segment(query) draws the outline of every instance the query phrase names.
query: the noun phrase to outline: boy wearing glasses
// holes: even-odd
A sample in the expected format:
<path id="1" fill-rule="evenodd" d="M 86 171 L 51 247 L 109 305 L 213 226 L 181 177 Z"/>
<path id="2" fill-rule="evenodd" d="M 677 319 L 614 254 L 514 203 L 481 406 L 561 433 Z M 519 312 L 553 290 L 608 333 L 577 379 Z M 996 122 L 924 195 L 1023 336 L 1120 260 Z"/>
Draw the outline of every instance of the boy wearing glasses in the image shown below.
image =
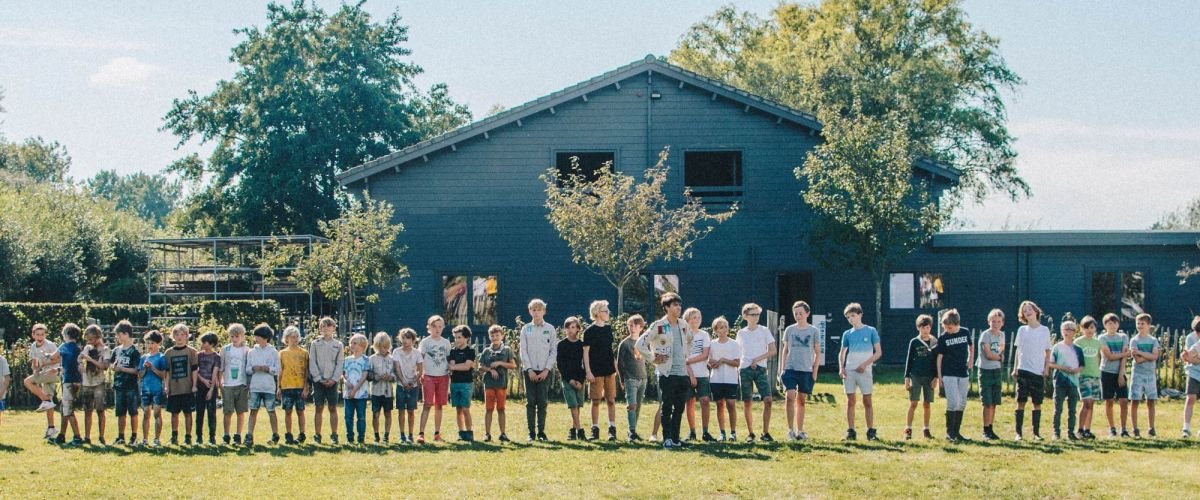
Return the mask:
<path id="1" fill-rule="evenodd" d="M 843 333 L 839 358 L 839 369 L 848 401 L 846 415 L 848 427 L 845 440 L 856 440 L 855 421 L 856 391 L 861 393 L 867 426 L 867 439 L 871 441 L 877 440 L 877 432 L 874 426 L 873 403 L 872 405 L 873 376 L 872 369 L 873 363 L 882 357 L 880 337 L 876 329 L 862 323 L 863 310 L 859 303 L 850 303 L 844 309 L 844 315 L 852 327 Z"/>

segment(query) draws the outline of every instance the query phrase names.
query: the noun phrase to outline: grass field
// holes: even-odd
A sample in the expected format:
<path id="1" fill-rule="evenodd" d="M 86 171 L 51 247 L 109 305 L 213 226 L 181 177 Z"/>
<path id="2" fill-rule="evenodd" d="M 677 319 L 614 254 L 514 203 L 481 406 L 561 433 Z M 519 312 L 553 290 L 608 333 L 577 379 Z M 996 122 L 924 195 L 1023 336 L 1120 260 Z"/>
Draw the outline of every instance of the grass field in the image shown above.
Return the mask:
<path id="1" fill-rule="evenodd" d="M 872 442 L 861 441 L 844 443 L 844 397 L 835 377 L 823 377 L 815 392 L 837 394 L 837 402 L 810 403 L 806 428 L 812 440 L 804 443 L 700 444 L 678 451 L 665 451 L 649 443 L 631 444 L 624 441 L 624 411 L 618 410 L 619 442 L 566 442 L 570 414 L 562 403 L 550 406 L 549 443 L 525 444 L 523 401 L 509 402 L 510 434 L 518 442 L 506 445 L 454 442 L 453 419 L 446 419 L 447 444 L 418 446 L 338 446 L 308 444 L 300 447 L 258 445 L 254 450 L 213 447 L 134 450 L 123 447 L 60 448 L 42 442 L 43 416 L 29 411 L 6 411 L 0 424 L 0 498 L 28 498 L 58 496 L 76 493 L 104 497 L 150 495 L 173 497 L 506 497 L 533 495 L 540 497 L 916 497 L 953 496 L 1098 498 L 1176 496 L 1200 486 L 1200 442 L 1179 440 L 1182 402 L 1164 400 L 1158 410 L 1159 439 L 1025 442 L 1001 441 L 952 445 L 941 439 L 904 441 L 902 435 L 906 404 L 901 384 L 891 383 L 876 385 L 876 417 L 882 441 Z M 970 402 L 963 432 L 973 438 L 979 434 L 980 408 L 977 398 Z M 997 432 L 1010 438 L 1013 404 L 1009 400 L 998 412 Z M 776 439 L 787 435 L 782 406 L 776 405 L 771 430 Z M 639 432 L 648 437 L 655 404 L 651 402 L 644 411 Z M 934 436 L 941 436 L 943 401 L 934 402 Z M 482 438 L 482 405 L 474 407 L 477 437 Z M 1044 434 L 1050 436 L 1051 404 L 1045 407 Z M 264 416 L 260 416 L 258 440 L 269 437 Z M 108 440 L 115 438 L 115 419 L 109 415 Z M 1099 435 L 1104 428 L 1102 410 L 1094 425 Z"/>

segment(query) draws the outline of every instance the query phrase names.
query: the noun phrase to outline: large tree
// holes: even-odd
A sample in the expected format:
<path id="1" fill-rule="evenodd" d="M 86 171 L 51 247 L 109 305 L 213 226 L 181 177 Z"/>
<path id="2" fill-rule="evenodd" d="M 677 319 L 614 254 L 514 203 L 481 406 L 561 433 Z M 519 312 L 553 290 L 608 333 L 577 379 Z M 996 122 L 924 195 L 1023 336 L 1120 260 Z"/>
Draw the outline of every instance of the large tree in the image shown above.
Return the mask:
<path id="1" fill-rule="evenodd" d="M 585 175 L 579 167 L 577 158 L 572 159 L 573 168 L 564 173 L 552 167 L 540 176 L 545 184 L 547 218 L 572 251 L 573 260 L 606 279 L 617 291 L 618 316 L 624 311 L 624 293 L 627 285 L 649 266 L 658 262 L 680 261 L 690 256 L 693 244 L 710 233 L 716 225 L 732 217 L 737 209 L 736 204 L 730 211 L 710 215 L 704 206 L 685 189 L 679 206 L 669 201 L 664 189 L 667 179 L 667 151 L 663 150 L 656 165 L 646 169 L 641 179 L 615 171 L 607 164 L 597 171 L 594 181 Z"/>
<path id="2" fill-rule="evenodd" d="M 1150 228 L 1154 230 L 1200 230 L 1200 197 L 1197 197 L 1184 206 L 1172 211 L 1163 214 Z"/>
<path id="3" fill-rule="evenodd" d="M 11 181 L 15 176 L 36 182 L 63 184 L 69 180 L 67 175 L 71 164 L 71 158 L 64 146 L 56 141 L 48 141 L 41 137 L 30 137 L 19 143 L 10 143 L 0 137 L 0 172 Z"/>
<path id="4" fill-rule="evenodd" d="M 1003 92 L 1012 90 L 1022 82 L 999 55 L 999 40 L 970 24 L 958 0 L 823 0 L 815 4 L 782 2 L 766 20 L 727 5 L 689 30 L 669 57 L 672 62 L 782 103 L 815 113 L 883 119 L 901 106 L 909 111 L 897 117 L 905 126 L 910 156 L 927 158 L 953 166 L 962 173 L 961 184 L 950 192 L 949 203 L 965 197 L 979 200 L 995 189 L 1016 198 L 1030 192 L 1014 166 L 1013 140 L 1007 129 Z M 854 101 L 859 101 L 859 111 L 851 110 Z"/>
<path id="5" fill-rule="evenodd" d="M 167 217 L 179 203 L 182 192 L 181 183 L 162 174 L 150 174 L 139 172 L 128 174 L 123 176 L 112 170 L 102 170 L 86 182 L 85 188 L 91 195 L 111 201 L 115 204 L 117 209 L 127 211 L 148 220 L 161 228 Z"/>
<path id="6" fill-rule="evenodd" d="M 334 176 L 343 170 L 468 122 L 471 116 L 466 108 L 451 101 L 443 84 L 422 92 L 411 80 L 423 70 L 408 60 L 407 31 L 397 12 L 381 22 L 374 21 L 360 3 L 342 6 L 331 16 L 315 5 L 298 0 L 289 5 L 269 4 L 267 26 L 234 30 L 244 40 L 232 49 L 231 61 L 240 67 L 233 79 L 219 82 L 212 93 L 203 97 L 191 90 L 185 98 L 175 100 L 163 127 L 178 136 L 181 144 L 194 139 L 215 145 L 207 161 L 186 160 L 176 169 L 193 181 L 201 181 L 184 211 L 194 231 L 223 234 L 319 233 L 319 221 L 336 219 L 345 201 Z"/>

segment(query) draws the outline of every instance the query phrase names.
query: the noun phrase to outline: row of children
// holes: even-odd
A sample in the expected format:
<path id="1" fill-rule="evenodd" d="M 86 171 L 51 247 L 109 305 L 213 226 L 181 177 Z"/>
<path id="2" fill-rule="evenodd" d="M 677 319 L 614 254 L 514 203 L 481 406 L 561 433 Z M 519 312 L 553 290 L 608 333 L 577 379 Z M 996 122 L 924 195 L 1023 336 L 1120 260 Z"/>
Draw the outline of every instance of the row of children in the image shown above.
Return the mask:
<path id="1" fill-rule="evenodd" d="M 224 443 L 241 444 L 245 413 L 250 412 L 244 443 L 251 446 L 259 409 L 269 414 L 273 444 L 279 441 L 275 405 L 284 407 L 287 444 L 306 442 L 305 404 L 311 394 L 316 407 L 314 440 L 321 441 L 322 418 L 328 410 L 331 442 L 337 443 L 337 401 L 342 396 L 347 442 L 365 441 L 365 409 L 370 400 L 375 441 L 380 442 L 380 414 L 384 416 L 382 442 L 389 443 L 395 407 L 401 442 L 424 442 L 429 413 L 434 413 L 434 441 L 441 441 L 442 408 L 449 402 L 455 409 L 460 440 L 474 440 L 470 408 L 476 370 L 481 373 L 485 404 L 485 440 L 491 440 L 493 415 L 499 418 L 499 441 L 507 441 L 505 411 L 508 371 L 518 368 L 500 325 L 489 328 L 490 344 L 477 358 L 468 326 L 454 327 L 454 343 L 443 337 L 444 319 L 433 315 L 426 323 L 427 336 L 418 343 L 416 332 L 406 327 L 399 332 L 400 348 L 383 331 L 375 335 L 370 357 L 365 335 L 352 336 L 348 353 L 336 337 L 337 325 L 330 317 L 319 321 L 320 336 L 304 350 L 296 327 L 284 329 L 285 350 L 277 351 L 272 344 L 274 332 L 267 324 L 254 328 L 255 347 L 247 348 L 244 326 L 228 325 L 230 343 L 221 347 L 214 332 L 199 337 L 200 351 L 188 346 L 190 331 L 181 323 L 170 330 L 174 346 L 162 353 L 162 335 L 153 330 L 144 336 L 145 355 L 133 345 L 133 326 L 122 321 L 114 329 L 119 346 L 109 351 L 95 325 L 84 330 L 85 346 L 76 344 L 81 330 L 71 323 L 62 328 L 63 346 L 47 341 L 45 325 L 33 326 L 32 371 L 24 385 L 43 402 L 37 410 L 47 412 L 47 438 L 65 443 L 53 419 L 55 385 L 62 383 L 60 427 L 74 431 L 73 444 L 90 443 L 92 414 L 105 436 L 105 370 L 112 369 L 119 444 L 123 444 L 128 418 L 131 444 L 147 445 L 151 417 L 155 424 L 153 445 L 160 445 L 163 405 L 172 416 L 171 443 L 178 443 L 179 414 L 184 415 L 184 444 L 191 443 L 192 417 L 196 412 L 196 443 L 203 443 L 206 415 L 209 444 L 215 444 L 217 398 L 223 398 Z M 756 390 L 763 403 L 761 440 L 768 441 L 773 389 L 766 367 L 777 353 L 773 334 L 757 322 L 762 308 L 752 303 L 741 308 L 746 325 L 733 341 L 723 316 L 711 322 L 715 340 L 701 328 L 701 313 L 694 307 L 682 312 L 680 296 L 669 292 L 660 299 L 666 315 L 648 326 L 639 315 L 627 320 L 628 336 L 615 348 L 607 301 L 593 302 L 586 331 L 574 316 L 563 323 L 564 338 L 545 320 L 546 304 L 537 298 L 529 303 L 530 320 L 520 331 L 519 346 L 526 397 L 526 419 L 530 440 L 544 440 L 550 372 L 557 367 L 573 423 L 567 439 L 599 439 L 600 405 L 607 404 L 608 440 L 616 440 L 615 405 L 618 388 L 624 393 L 630 440 L 641 440 L 636 431 L 648 377 L 647 362 L 653 363 L 661 402 L 650 439 L 655 441 L 661 424 L 666 449 L 685 445 L 678 433 L 685 408 L 691 430 L 688 441 L 696 439 L 694 408 L 700 401 L 704 441 L 718 440 L 709 432 L 710 402 L 716 402 L 720 440 L 736 440 L 736 401 L 742 401 L 748 441 L 756 440 L 751 403 Z M 1162 350 L 1150 333 L 1150 316 L 1137 317 L 1139 335 L 1131 339 L 1118 331 L 1115 314 L 1104 317 L 1106 333 L 1095 338 L 1095 321 L 1086 316 L 1079 324 L 1063 323 L 1063 341 L 1053 347 L 1036 303 L 1021 304 L 1012 376 L 1017 380 L 1016 438 L 1021 440 L 1025 404 L 1032 399 L 1033 437 L 1038 440 L 1045 379 L 1054 368 L 1055 432 L 1057 437 L 1063 401 L 1068 404 L 1068 436 L 1091 438 L 1092 404 L 1099 395 L 1107 400 L 1110 435 L 1116 436 L 1111 404 L 1118 400 L 1125 437 L 1126 400 L 1134 400 L 1133 433 L 1138 437 L 1137 403 L 1147 401 L 1152 437 L 1157 389 L 1153 365 Z M 1002 312 L 994 309 L 987 318 L 991 328 L 979 336 L 978 356 L 954 309 L 942 314 L 943 335 L 932 336 L 933 319 L 923 315 L 917 319 L 918 336 L 910 340 L 904 376 L 910 400 L 905 437 L 911 439 L 914 411 L 923 398 L 925 435 L 929 439 L 930 402 L 939 383 L 947 394 L 946 438 L 960 440 L 971 366 L 979 369 L 985 439 L 997 439 L 992 426 L 1000 397 L 1000 372 L 1006 351 Z M 786 390 L 788 439 L 806 439 L 803 414 L 822 360 L 819 331 L 808 323 L 809 304 L 798 300 L 792 310 L 796 322 L 784 329 L 778 377 Z M 862 306 L 850 303 L 843 312 L 851 327 L 842 335 L 838 369 L 848 398 L 846 439 L 855 440 L 856 396 L 861 393 L 870 440 L 878 439 L 872 409 L 873 365 L 882 355 L 878 331 L 862 322 Z M 1184 434 L 1188 436 L 1191 410 L 1200 386 L 1200 318 L 1196 319 L 1183 356 L 1189 375 Z M 7 363 L 0 356 L 0 411 L 8 384 Z M 580 410 L 591 399 L 591 435 L 582 428 Z M 83 437 L 73 414 L 76 407 L 86 411 Z M 1125 360 L 1135 364 L 1129 385 L 1125 383 Z M 414 437 L 417 403 L 423 403 L 419 431 Z M 138 407 L 142 408 L 142 442 L 137 441 Z M 1074 405 L 1084 400 L 1076 434 Z M 292 435 L 293 412 L 298 419 L 299 437 Z M 229 434 L 236 415 L 236 433 Z"/>

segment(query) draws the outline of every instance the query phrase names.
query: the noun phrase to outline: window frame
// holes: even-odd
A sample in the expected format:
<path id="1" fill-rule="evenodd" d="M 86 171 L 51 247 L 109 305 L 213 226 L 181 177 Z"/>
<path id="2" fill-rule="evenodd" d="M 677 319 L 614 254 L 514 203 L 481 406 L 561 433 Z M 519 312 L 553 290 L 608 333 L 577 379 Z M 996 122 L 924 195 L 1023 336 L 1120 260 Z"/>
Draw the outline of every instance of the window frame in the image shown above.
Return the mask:
<path id="1" fill-rule="evenodd" d="M 561 174 L 562 170 L 558 167 L 558 155 L 563 154 L 581 154 L 608 153 L 612 153 L 612 168 L 614 172 L 619 172 L 620 165 L 619 160 L 621 153 L 620 148 L 615 146 L 606 148 L 604 147 L 597 148 L 593 147 L 587 148 L 560 148 L 562 147 L 551 148 L 549 156 L 550 164 Z"/>
<path id="2" fill-rule="evenodd" d="M 1114 273 L 1115 288 L 1113 297 L 1110 297 L 1115 305 L 1115 310 L 1109 311 L 1091 311 L 1092 315 L 1100 314 L 1095 317 L 1099 320 L 1105 314 L 1112 312 L 1118 315 L 1122 324 L 1134 321 L 1134 318 L 1126 318 L 1121 311 L 1121 300 L 1124 296 L 1124 276 L 1128 273 L 1140 273 L 1142 277 L 1142 307 L 1143 311 L 1151 310 L 1150 278 L 1151 274 L 1147 268 L 1136 266 L 1118 266 L 1107 265 L 1103 266 L 1085 266 L 1086 276 L 1086 283 L 1084 291 L 1087 301 L 1087 309 L 1092 310 L 1095 306 L 1093 299 L 1094 277 L 1096 273 Z"/>
<path id="3" fill-rule="evenodd" d="M 683 160 L 681 164 L 681 182 L 685 189 L 689 189 L 694 197 L 700 199 L 702 204 L 709 205 L 725 205 L 742 202 L 746 197 L 746 148 L 734 147 L 690 147 L 683 150 Z M 687 184 L 688 154 L 701 154 L 704 153 L 737 153 L 738 163 L 736 175 L 741 184 L 733 184 L 717 186 L 692 186 Z M 717 193 L 708 197 L 713 201 L 705 201 L 704 192 Z"/>

